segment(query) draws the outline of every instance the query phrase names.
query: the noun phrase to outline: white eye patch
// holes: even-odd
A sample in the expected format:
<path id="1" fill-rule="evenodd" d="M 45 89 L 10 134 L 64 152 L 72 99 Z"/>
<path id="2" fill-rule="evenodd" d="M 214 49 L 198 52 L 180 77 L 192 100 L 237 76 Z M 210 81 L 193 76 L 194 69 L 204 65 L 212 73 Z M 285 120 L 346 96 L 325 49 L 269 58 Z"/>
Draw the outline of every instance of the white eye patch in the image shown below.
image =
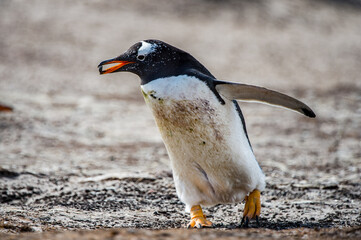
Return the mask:
<path id="1" fill-rule="evenodd" d="M 155 50 L 157 46 L 156 44 L 152 44 L 144 41 L 141 41 L 142 45 L 139 49 L 138 52 L 138 56 L 141 55 L 147 55 L 151 53 Z"/>

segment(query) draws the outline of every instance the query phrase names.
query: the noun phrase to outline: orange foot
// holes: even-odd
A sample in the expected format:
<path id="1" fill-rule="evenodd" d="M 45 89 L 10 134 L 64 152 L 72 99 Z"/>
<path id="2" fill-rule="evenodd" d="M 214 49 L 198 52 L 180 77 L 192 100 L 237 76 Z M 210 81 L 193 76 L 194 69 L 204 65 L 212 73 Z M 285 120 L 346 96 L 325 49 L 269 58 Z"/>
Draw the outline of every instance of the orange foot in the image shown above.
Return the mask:
<path id="1" fill-rule="evenodd" d="M 190 212 L 191 214 L 191 220 L 189 224 L 188 223 L 187 228 L 193 228 L 212 227 L 212 222 L 208 221 L 204 215 L 203 214 L 202 209 L 200 205 L 197 205 L 192 207 Z"/>
<path id="2" fill-rule="evenodd" d="M 246 203 L 244 209 L 243 217 L 242 220 L 241 225 L 247 227 L 250 220 L 251 219 L 255 218 L 258 225 L 259 227 L 259 217 L 261 209 L 260 192 L 259 190 L 255 190 L 249 194 L 250 195 L 245 197 Z"/>

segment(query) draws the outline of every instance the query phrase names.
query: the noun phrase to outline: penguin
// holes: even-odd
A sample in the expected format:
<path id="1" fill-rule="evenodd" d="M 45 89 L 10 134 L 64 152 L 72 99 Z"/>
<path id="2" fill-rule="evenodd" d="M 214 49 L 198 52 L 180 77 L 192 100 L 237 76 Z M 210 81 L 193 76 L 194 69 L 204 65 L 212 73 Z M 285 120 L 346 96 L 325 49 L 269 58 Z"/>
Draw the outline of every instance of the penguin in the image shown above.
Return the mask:
<path id="1" fill-rule="evenodd" d="M 198 61 L 188 53 L 159 40 L 150 39 L 138 42 L 118 57 L 103 61 L 98 66 L 100 74 L 105 74 L 119 72 L 130 72 L 139 76 L 141 81 L 141 90 L 146 103 L 151 110 L 169 155 L 176 191 L 179 198 L 185 205 L 186 211 L 190 213 L 190 221 L 187 227 L 192 228 L 212 227 L 212 222 L 206 219 L 201 206 L 210 206 L 218 204 L 237 203 L 245 200 L 245 205 L 241 225 L 246 227 L 251 219 L 256 219 L 258 225 L 261 208 L 260 194 L 265 188 L 265 177 L 256 159 L 247 133 L 245 121 L 237 100 L 261 102 L 286 108 L 300 113 L 313 119 L 316 115 L 309 106 L 296 99 L 281 93 L 261 87 L 218 80 Z"/>

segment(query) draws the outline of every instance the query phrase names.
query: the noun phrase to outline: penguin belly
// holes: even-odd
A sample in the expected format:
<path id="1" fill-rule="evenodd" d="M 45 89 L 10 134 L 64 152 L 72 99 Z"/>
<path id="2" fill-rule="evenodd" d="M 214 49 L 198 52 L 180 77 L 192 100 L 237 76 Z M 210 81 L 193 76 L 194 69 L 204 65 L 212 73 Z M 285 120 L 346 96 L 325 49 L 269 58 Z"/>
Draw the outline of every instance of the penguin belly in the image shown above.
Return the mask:
<path id="1" fill-rule="evenodd" d="M 221 203 L 241 202 L 253 189 L 264 190 L 265 184 L 264 175 L 256 160 L 245 133 L 242 122 L 234 102 L 224 98 L 225 104 L 221 104 L 206 83 L 196 78 L 185 75 L 174 77 L 160 78 L 141 86 L 145 100 L 153 114 L 169 155 L 177 194 L 182 202 L 186 203 L 186 210 L 195 205 L 213 205 Z"/>

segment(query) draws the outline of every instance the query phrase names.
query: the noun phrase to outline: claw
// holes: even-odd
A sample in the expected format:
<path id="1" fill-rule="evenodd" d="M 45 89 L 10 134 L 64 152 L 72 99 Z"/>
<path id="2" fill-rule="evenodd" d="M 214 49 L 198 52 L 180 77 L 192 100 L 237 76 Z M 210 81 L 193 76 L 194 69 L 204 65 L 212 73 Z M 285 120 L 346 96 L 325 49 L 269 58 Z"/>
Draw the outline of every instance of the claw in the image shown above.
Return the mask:
<path id="1" fill-rule="evenodd" d="M 241 224 L 241 226 L 243 226 L 245 219 L 245 217 L 242 217 Z"/>
<path id="2" fill-rule="evenodd" d="M 212 227 L 212 222 L 211 222 L 205 218 L 207 217 L 204 216 L 200 205 L 196 205 L 191 208 L 191 220 L 189 224 L 188 223 L 187 228 L 195 228 L 195 227 L 199 229 L 205 227 Z"/>
<path id="3" fill-rule="evenodd" d="M 248 228 L 249 224 L 249 218 L 247 217 L 245 217 L 245 221 L 243 226 L 242 224 L 243 227 Z"/>
<path id="4" fill-rule="evenodd" d="M 251 219 L 255 218 L 258 226 L 260 225 L 259 222 L 259 217 L 261 209 L 260 195 L 260 191 L 259 190 L 255 190 L 252 192 L 245 198 L 246 202 L 244 209 L 243 217 L 241 222 L 241 226 L 248 227 L 248 226 L 250 219 Z"/>

